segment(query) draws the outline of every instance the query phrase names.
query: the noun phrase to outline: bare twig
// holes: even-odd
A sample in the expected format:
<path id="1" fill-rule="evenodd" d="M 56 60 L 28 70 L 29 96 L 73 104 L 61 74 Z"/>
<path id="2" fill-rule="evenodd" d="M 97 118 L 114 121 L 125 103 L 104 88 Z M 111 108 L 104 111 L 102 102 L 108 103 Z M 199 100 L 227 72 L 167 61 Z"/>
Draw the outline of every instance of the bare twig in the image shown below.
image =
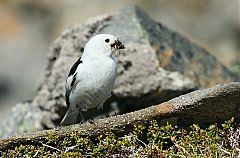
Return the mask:
<path id="1" fill-rule="evenodd" d="M 42 143 L 43 146 L 56 150 L 60 152 L 62 151 L 58 149 L 49 145 L 45 144 Z"/>
<path id="2" fill-rule="evenodd" d="M 65 149 L 65 153 L 69 151 L 70 150 L 75 149 L 73 148 L 80 146 L 78 144 L 70 147 L 68 147 Z"/>

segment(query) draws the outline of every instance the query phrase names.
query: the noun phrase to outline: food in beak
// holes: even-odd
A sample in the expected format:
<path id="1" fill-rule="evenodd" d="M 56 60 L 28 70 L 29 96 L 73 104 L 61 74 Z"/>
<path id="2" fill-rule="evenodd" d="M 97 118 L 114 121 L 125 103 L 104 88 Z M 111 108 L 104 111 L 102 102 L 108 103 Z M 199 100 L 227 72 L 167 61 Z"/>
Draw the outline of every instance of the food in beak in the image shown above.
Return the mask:
<path id="1" fill-rule="evenodd" d="M 116 40 L 112 45 L 111 43 L 111 47 L 117 49 L 125 49 L 125 46 L 118 40 Z"/>

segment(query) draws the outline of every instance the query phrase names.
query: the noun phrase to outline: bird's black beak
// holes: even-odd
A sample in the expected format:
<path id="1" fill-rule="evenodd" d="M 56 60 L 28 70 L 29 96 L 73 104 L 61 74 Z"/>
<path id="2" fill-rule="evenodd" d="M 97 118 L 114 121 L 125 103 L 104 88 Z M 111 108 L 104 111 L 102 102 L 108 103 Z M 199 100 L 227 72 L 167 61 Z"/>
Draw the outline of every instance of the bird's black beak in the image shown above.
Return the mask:
<path id="1" fill-rule="evenodd" d="M 111 45 L 112 48 L 119 49 L 125 49 L 125 46 L 118 40 L 114 40 L 116 41 L 112 44 Z"/>

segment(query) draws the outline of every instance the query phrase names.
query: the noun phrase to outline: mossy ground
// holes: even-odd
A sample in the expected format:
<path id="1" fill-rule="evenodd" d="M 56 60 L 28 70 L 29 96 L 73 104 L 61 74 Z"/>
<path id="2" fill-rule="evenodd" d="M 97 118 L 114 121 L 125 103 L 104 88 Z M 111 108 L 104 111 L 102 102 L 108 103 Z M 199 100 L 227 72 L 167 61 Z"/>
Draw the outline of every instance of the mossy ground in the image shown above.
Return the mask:
<path id="1" fill-rule="evenodd" d="M 117 136 L 112 133 L 106 133 L 105 135 L 101 135 L 89 137 L 88 136 L 84 137 L 79 136 L 78 132 L 68 133 L 66 137 L 61 138 L 54 133 L 52 133 L 43 141 L 25 145 L 20 145 L 0 153 L 2 157 L 163 157 L 230 157 L 236 157 L 240 156 L 240 128 L 236 124 L 233 119 L 232 119 L 220 125 L 215 124 L 211 125 L 207 128 L 203 129 L 196 125 L 189 126 L 189 129 L 179 129 L 169 124 L 160 127 L 157 121 L 152 121 L 149 126 L 137 125 L 135 126 L 133 131 L 127 135 L 123 136 Z"/>

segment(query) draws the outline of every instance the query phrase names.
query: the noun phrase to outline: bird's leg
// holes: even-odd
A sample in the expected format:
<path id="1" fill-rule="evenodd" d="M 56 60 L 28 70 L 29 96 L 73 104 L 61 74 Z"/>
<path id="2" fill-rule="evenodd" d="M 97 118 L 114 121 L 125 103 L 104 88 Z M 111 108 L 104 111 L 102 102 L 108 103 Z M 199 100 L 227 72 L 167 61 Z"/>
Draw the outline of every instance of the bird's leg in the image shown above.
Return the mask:
<path id="1" fill-rule="evenodd" d="M 112 92 L 106 97 L 107 98 L 103 100 L 100 105 L 97 106 L 97 110 L 99 111 L 102 111 L 103 113 L 103 105 L 106 100 L 112 96 Z"/>
<path id="2" fill-rule="evenodd" d="M 83 114 L 80 108 L 79 113 L 81 118 L 81 122 L 79 123 L 84 123 L 85 121 Z"/>
<path id="3" fill-rule="evenodd" d="M 97 107 L 98 112 L 99 111 L 103 111 L 103 105 L 104 101 L 99 105 Z"/>

